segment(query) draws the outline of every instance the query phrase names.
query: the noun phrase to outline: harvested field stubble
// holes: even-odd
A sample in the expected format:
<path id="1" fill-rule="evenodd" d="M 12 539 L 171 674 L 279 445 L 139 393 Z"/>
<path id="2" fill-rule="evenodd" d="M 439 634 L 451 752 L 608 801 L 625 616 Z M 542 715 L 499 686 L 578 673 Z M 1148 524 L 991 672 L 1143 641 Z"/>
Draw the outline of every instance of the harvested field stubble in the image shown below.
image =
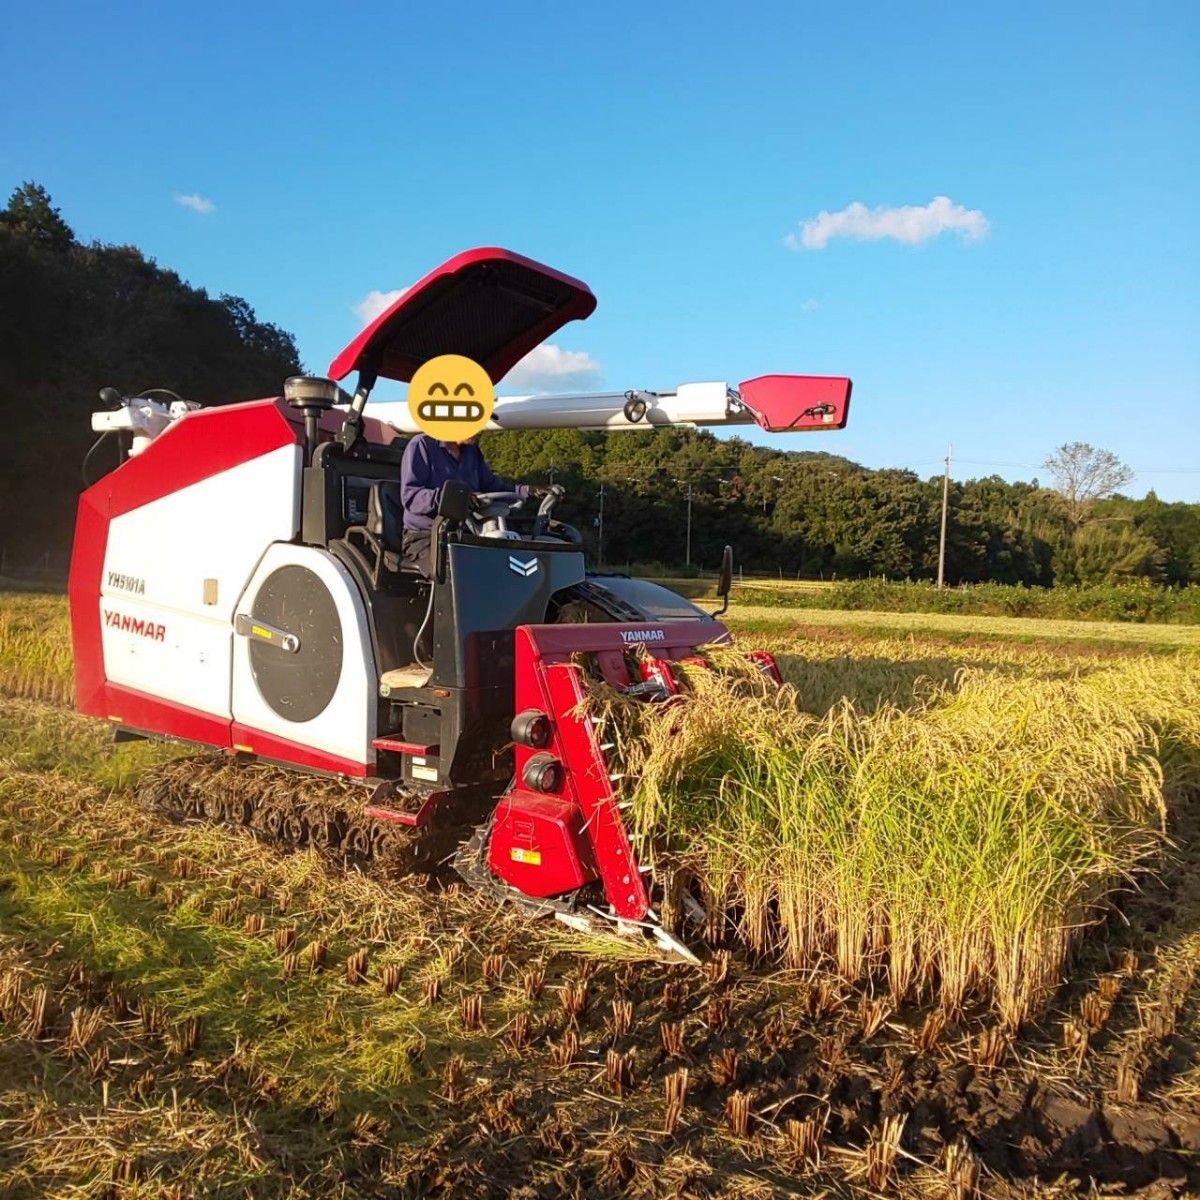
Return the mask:
<path id="1" fill-rule="evenodd" d="M 593 682 L 590 706 L 616 750 L 629 790 L 633 830 L 643 859 L 692 874 L 710 911 L 723 912 L 752 950 L 804 969 L 832 965 L 848 980 L 884 980 L 895 1000 L 934 995 L 953 1014 L 973 998 L 988 998 L 1011 1030 L 1037 1011 L 1058 985 L 1068 951 L 1083 929 L 1102 917 L 1106 899 L 1150 865 L 1162 846 L 1167 796 L 1194 784 L 1200 767 L 1200 662 L 1189 658 L 1127 660 L 1083 675 L 1035 680 L 964 668 L 950 684 L 926 683 L 905 709 L 886 701 L 867 711 L 844 699 L 820 716 L 806 711 L 794 685 L 776 689 L 737 653 L 714 647 L 706 652 L 715 670 L 684 666 L 684 693 L 670 706 L 644 705 Z"/>

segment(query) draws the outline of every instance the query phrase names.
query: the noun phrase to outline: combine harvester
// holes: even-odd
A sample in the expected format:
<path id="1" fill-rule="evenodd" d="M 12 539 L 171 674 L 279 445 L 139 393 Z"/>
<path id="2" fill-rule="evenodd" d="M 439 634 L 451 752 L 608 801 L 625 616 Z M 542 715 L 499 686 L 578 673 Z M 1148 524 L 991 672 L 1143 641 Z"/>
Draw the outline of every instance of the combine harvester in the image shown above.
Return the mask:
<path id="1" fill-rule="evenodd" d="M 331 363 L 330 376 L 289 378 L 282 397 L 204 409 L 158 391 L 127 399 L 106 388 L 92 427 L 120 444 L 120 465 L 90 484 L 80 498 L 69 586 L 78 709 L 113 723 L 116 738 L 167 738 L 223 751 L 227 758 L 336 778 L 349 802 L 336 812 L 277 803 L 280 793 L 302 796 L 304 787 L 275 785 L 268 820 L 259 819 L 255 798 L 207 795 L 190 803 L 188 814 L 238 820 L 291 842 L 368 852 L 399 830 L 448 830 L 460 876 L 495 893 L 580 927 L 648 930 L 666 950 L 688 951 L 660 925 L 621 814 L 611 766 L 583 709 L 585 661 L 606 683 L 654 701 L 676 690 L 671 663 L 729 635 L 713 615 L 649 581 L 587 573 L 579 531 L 552 516 L 563 489 L 555 487 L 532 514 L 516 494 L 473 494 L 453 484 L 443 488 L 433 532 L 433 579 L 427 580 L 384 543 L 381 492 L 397 485 L 405 435 L 415 431 L 406 409 L 391 425 L 363 416 L 367 398 L 379 378 L 408 381 L 420 365 L 439 354 L 467 355 L 497 380 L 565 323 L 591 314 L 596 300 L 584 283 L 503 249 L 478 249 L 459 254 L 426 276 L 362 331 Z M 638 430 L 752 424 L 773 432 L 842 429 L 852 389 L 847 378 L 766 375 L 739 384 L 693 383 L 672 390 L 497 398 L 490 428 Z M 733 557 L 727 547 L 718 592 L 727 604 Z M 335 382 L 354 372 L 358 383 L 350 404 Z"/>

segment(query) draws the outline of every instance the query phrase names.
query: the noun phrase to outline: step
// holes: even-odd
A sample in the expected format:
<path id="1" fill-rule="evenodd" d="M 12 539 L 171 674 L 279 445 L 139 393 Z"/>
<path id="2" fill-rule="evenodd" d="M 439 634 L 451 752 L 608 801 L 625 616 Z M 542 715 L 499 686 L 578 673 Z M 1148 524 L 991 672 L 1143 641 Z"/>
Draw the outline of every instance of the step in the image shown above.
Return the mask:
<path id="1" fill-rule="evenodd" d="M 375 819 L 387 821 L 411 827 L 422 827 L 432 822 L 437 809 L 445 802 L 446 792 L 433 792 L 426 796 L 416 811 L 397 810 L 383 805 L 370 804 L 365 809 L 366 814 Z"/>
<path id="2" fill-rule="evenodd" d="M 407 742 L 390 735 L 383 735 L 372 740 L 372 747 L 378 751 L 388 751 L 418 757 L 437 757 L 440 749 L 439 744 L 425 745 Z"/>

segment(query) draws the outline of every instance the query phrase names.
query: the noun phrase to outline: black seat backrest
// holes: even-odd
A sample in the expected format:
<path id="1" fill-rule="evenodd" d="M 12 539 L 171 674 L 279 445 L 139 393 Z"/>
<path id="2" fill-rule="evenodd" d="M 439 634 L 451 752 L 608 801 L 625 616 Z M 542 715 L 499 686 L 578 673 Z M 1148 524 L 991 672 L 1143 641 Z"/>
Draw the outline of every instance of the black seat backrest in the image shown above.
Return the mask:
<path id="1" fill-rule="evenodd" d="M 392 481 L 376 481 L 371 486 L 368 498 L 368 512 L 366 524 L 368 531 L 380 539 L 387 550 L 400 551 L 402 547 L 402 512 L 399 483 Z"/>

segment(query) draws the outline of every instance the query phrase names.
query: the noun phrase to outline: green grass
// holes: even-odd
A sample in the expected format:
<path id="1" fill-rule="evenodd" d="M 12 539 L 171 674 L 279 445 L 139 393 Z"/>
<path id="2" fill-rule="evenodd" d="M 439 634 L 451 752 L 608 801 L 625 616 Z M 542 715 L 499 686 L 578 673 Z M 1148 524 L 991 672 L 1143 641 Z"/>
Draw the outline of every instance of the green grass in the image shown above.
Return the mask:
<path id="1" fill-rule="evenodd" d="M 69 712 L 35 701 L 7 700 L 0 704 L 0 764 L 9 772 L 51 772 L 64 779 L 90 782 L 107 789 L 124 788 L 136 783 L 145 771 L 184 752 L 178 745 L 140 741 L 125 744 L 115 753 L 110 729 L 104 723 L 82 719 Z"/>
<path id="2" fill-rule="evenodd" d="M 1144 581 L 1046 588 L 987 583 L 938 588 L 931 583 L 874 579 L 823 582 L 799 580 L 752 579 L 734 582 L 734 595 L 753 603 L 791 608 L 816 608 L 882 612 L 922 612 L 966 615 L 1139 623 L 1200 624 L 1200 586 L 1162 587 Z M 715 583 L 710 579 L 672 579 L 650 575 L 692 598 L 712 596 Z"/>

